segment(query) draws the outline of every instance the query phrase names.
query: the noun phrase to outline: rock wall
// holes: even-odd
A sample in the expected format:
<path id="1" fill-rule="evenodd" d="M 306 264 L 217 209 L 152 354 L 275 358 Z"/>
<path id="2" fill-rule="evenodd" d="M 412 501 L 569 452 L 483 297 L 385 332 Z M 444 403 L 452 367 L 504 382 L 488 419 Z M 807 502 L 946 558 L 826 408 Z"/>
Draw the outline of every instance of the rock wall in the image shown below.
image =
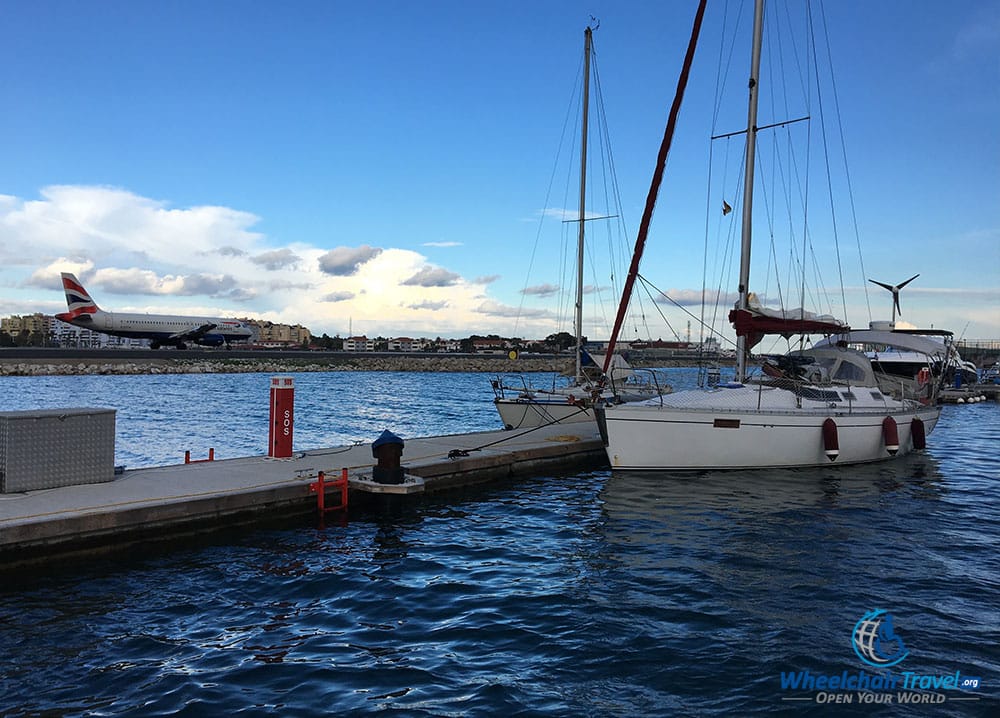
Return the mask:
<path id="1" fill-rule="evenodd" d="M 474 372 L 485 373 L 558 372 L 572 371 L 572 359 L 538 359 L 534 358 L 511 360 L 504 357 L 387 357 L 340 356 L 331 358 L 303 359 L 208 359 L 204 360 L 164 359 L 121 361 L 90 361 L 68 360 L 57 362 L 39 360 L 0 362 L 0 376 L 144 374 L 203 373 L 244 373 L 257 372 L 268 373 L 354 371 Z"/>

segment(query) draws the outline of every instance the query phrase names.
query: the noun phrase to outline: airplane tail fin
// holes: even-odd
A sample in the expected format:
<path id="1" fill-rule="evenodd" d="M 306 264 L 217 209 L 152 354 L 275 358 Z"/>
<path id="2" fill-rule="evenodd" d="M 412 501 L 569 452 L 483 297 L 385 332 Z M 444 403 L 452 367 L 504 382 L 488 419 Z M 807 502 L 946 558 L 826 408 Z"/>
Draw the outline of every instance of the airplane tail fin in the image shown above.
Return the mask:
<path id="1" fill-rule="evenodd" d="M 63 315 L 59 318 L 77 319 L 84 315 L 92 315 L 101 310 L 73 273 L 61 273 L 63 286 L 69 311 Z"/>

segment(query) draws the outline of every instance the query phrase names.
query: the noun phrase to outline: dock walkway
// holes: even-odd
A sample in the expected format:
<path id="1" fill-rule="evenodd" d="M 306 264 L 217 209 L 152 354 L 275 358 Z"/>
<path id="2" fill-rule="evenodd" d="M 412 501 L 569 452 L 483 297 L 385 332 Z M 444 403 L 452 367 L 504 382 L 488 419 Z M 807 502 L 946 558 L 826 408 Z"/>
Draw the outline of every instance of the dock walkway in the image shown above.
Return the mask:
<path id="1" fill-rule="evenodd" d="M 0 568 L 78 550 L 106 548 L 198 530 L 226 527 L 237 521 L 284 513 L 302 513 L 315 510 L 317 497 L 309 488 L 321 470 L 333 481 L 347 467 L 351 501 L 373 493 L 411 493 L 415 491 L 437 491 L 509 477 L 582 465 L 598 467 L 607 463 L 596 426 L 588 423 L 520 431 L 497 431 L 407 439 L 401 463 L 408 477 L 403 485 L 374 484 L 370 478 L 375 461 L 369 444 L 297 452 L 288 460 L 260 456 L 129 470 L 110 482 L 0 495 Z"/>

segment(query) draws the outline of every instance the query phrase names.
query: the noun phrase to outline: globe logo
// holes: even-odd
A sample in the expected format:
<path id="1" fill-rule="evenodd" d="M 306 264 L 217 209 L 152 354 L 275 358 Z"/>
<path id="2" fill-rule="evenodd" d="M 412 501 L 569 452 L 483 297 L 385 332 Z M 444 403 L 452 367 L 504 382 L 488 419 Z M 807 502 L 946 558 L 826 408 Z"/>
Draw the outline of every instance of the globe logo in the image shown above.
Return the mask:
<path id="1" fill-rule="evenodd" d="M 875 609 L 864 614 L 854 627 L 852 637 L 853 650 L 864 663 L 879 668 L 891 667 L 901 662 L 908 654 L 901 637 L 895 633 L 892 616 L 885 609 Z"/>

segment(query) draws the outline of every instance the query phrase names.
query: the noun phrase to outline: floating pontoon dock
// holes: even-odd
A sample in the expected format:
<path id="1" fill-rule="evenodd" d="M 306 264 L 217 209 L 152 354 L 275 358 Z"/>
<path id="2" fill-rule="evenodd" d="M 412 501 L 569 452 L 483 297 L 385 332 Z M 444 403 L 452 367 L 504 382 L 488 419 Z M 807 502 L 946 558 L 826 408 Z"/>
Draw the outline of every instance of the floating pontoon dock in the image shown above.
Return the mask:
<path id="1" fill-rule="evenodd" d="M 371 477 L 375 463 L 371 444 L 297 452 L 287 459 L 255 457 L 208 461 L 124 471 L 110 481 L 14 493 L 0 493 L 0 568 L 83 550 L 111 548 L 142 540 L 160 539 L 183 533 L 229 526 L 235 522 L 259 519 L 285 513 L 315 512 L 318 498 L 310 488 L 322 470 L 330 481 L 339 478 L 346 467 L 351 501 L 378 494 L 409 494 L 455 488 L 503 478 L 585 465 L 595 467 L 606 465 L 606 456 L 595 426 L 589 424 L 557 425 L 520 432 L 502 431 L 407 439 L 401 463 L 406 475 L 401 484 L 376 483 Z"/>

